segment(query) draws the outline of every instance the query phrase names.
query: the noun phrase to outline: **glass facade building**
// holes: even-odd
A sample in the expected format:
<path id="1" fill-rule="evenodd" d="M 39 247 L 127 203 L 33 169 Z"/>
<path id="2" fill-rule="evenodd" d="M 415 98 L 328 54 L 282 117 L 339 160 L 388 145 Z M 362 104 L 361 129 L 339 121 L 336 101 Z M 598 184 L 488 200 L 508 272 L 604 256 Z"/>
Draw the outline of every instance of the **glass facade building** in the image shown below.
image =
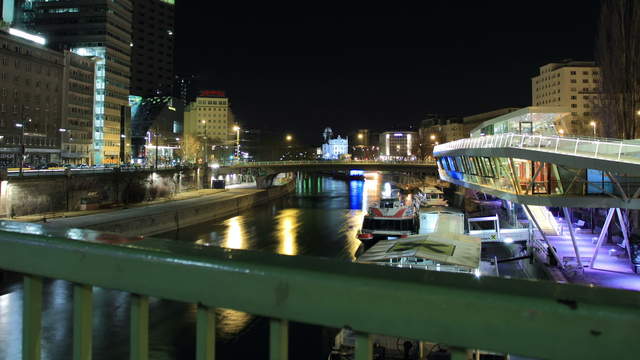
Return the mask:
<path id="1" fill-rule="evenodd" d="M 51 47 L 58 50 L 70 50 L 79 55 L 97 57 L 95 72 L 93 127 L 94 160 L 96 164 L 119 163 L 124 155 L 120 152 L 130 135 L 122 109 L 128 106 L 128 101 L 131 73 L 132 15 L 133 9 L 131 1 L 127 0 L 56 0 L 35 0 L 23 2 L 16 20 L 19 25 L 47 38 Z"/>

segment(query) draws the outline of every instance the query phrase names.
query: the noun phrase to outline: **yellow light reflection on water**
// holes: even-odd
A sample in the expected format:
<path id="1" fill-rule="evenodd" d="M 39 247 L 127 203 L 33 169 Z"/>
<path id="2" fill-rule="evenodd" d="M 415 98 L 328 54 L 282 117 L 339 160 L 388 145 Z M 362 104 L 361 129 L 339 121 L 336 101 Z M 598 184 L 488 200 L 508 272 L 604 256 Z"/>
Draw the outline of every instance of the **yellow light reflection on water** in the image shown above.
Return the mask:
<path id="1" fill-rule="evenodd" d="M 226 220 L 223 224 L 227 226 L 224 240 L 222 244 L 222 247 L 234 249 L 247 249 L 246 233 L 244 227 L 244 219 L 242 215 L 239 215 Z"/>
<path id="2" fill-rule="evenodd" d="M 297 235 L 297 231 L 300 225 L 299 218 L 301 211 L 300 209 L 287 209 L 280 211 L 276 218 L 277 222 L 277 236 L 279 240 L 279 245 L 277 251 L 278 253 L 288 255 L 296 255 L 298 252 Z"/>

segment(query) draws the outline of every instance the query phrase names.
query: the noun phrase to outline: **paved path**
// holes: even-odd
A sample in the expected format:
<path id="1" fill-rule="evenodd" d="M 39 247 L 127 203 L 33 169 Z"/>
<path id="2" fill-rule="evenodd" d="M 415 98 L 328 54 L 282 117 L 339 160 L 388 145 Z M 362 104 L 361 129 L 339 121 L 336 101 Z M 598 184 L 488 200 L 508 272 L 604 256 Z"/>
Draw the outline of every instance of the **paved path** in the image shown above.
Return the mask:
<path id="1" fill-rule="evenodd" d="M 174 212 L 179 209 L 192 207 L 198 205 L 239 197 L 265 190 L 249 189 L 231 189 L 227 190 L 182 200 L 168 201 L 156 204 L 131 208 L 123 208 L 110 211 L 81 216 L 51 219 L 46 221 L 56 227 L 81 228 L 88 228 L 96 224 L 115 222 L 121 219 L 134 218 L 170 212 Z"/>

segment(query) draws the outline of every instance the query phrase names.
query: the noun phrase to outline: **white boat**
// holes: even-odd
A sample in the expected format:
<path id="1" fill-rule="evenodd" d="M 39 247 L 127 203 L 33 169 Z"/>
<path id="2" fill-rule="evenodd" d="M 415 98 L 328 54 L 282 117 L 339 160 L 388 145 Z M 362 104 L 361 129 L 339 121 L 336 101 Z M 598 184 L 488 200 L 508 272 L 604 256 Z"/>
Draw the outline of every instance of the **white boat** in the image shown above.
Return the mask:
<path id="1" fill-rule="evenodd" d="M 405 237 L 417 233 L 419 221 L 415 207 L 411 206 L 405 204 L 397 198 L 386 198 L 380 200 L 378 204 L 373 204 L 368 208 L 367 213 L 364 217 L 362 227 L 357 236 L 365 245 L 370 245 L 382 239 Z"/>
<path id="2" fill-rule="evenodd" d="M 444 199 L 444 195 L 443 191 L 435 187 L 431 186 L 424 186 L 419 188 L 420 192 L 421 205 L 426 207 L 431 206 L 448 206 L 448 201 Z"/>
<path id="3" fill-rule="evenodd" d="M 484 275 L 497 276 L 497 265 L 486 261 L 481 261 L 481 241 L 478 237 L 466 235 L 464 227 L 464 214 L 447 209 L 427 212 L 432 222 L 431 229 L 428 233 L 411 235 L 395 240 L 381 240 L 357 257 L 356 262 L 385 266 L 434 271 L 442 271 L 464 273 L 477 277 Z M 391 336 L 371 335 L 374 343 L 374 357 L 390 359 L 418 358 L 418 354 L 429 348 L 433 349 L 436 345 L 411 339 L 401 338 Z M 355 337 L 349 329 L 342 329 L 335 337 L 334 346 L 328 359 L 337 360 L 351 359 L 355 348 Z"/>

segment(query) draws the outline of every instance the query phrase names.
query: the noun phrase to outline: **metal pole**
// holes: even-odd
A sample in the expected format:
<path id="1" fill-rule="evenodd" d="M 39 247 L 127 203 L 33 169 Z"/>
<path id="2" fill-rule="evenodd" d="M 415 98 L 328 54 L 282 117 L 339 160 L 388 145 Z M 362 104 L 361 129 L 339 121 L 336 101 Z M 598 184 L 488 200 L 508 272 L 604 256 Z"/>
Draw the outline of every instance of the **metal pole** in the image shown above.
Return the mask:
<path id="1" fill-rule="evenodd" d="M 22 129 L 22 133 L 20 143 L 20 164 L 19 175 L 22 176 L 23 174 L 24 158 L 25 154 L 24 139 L 24 128 L 26 124 L 22 124 L 21 129 Z"/>
<path id="2" fill-rule="evenodd" d="M 156 126 L 156 131 L 155 138 L 156 142 L 155 151 L 155 168 L 157 171 L 158 167 L 158 130 Z"/>

